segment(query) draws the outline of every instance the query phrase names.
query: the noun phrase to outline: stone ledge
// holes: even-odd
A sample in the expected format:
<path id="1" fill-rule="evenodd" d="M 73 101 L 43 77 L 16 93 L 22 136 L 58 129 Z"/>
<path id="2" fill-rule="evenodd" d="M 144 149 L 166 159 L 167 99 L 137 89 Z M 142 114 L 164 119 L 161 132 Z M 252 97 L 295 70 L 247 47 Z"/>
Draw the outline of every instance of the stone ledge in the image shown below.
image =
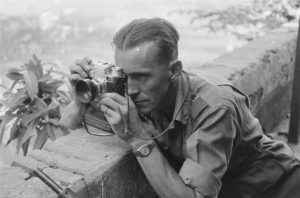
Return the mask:
<path id="1" fill-rule="evenodd" d="M 201 74 L 201 72 L 212 72 L 223 76 L 230 80 L 233 84 L 239 88 L 249 96 L 251 103 L 251 110 L 260 120 L 264 129 L 268 132 L 271 132 L 272 130 L 281 119 L 289 113 L 289 106 L 291 99 L 291 89 L 294 69 L 297 32 L 297 28 L 293 27 L 283 27 L 270 32 L 267 36 L 264 36 L 242 47 L 231 53 L 226 54 L 215 60 L 202 66 L 202 67 L 193 69 L 194 72 Z M 278 107 L 272 109 L 272 105 Z"/>
<path id="2" fill-rule="evenodd" d="M 16 167 L 9 167 L 5 170 L 1 170 L 1 182 L 11 186 L 1 187 L 1 197 L 55 197 L 55 194 L 44 184 L 36 178 L 30 178 L 28 172 L 32 168 L 37 167 L 41 167 L 56 181 L 63 186 L 68 186 L 76 192 L 82 197 L 99 197 L 103 198 L 110 197 L 154 197 L 155 193 L 140 169 L 136 160 L 130 152 L 128 147 L 121 141 L 114 137 L 98 137 L 90 136 L 81 129 L 59 139 L 54 142 L 48 141 L 43 150 L 34 151 L 29 157 L 19 157 L 12 165 Z M 272 130 L 276 124 L 278 120 L 282 119 L 289 111 L 290 93 L 291 81 L 293 77 L 294 59 L 295 53 L 297 29 L 282 27 L 255 41 L 231 53 L 226 54 L 219 58 L 198 68 L 195 68 L 189 71 L 199 74 L 206 73 L 216 73 L 223 76 L 231 81 L 242 90 L 250 96 L 252 105 L 251 110 L 258 116 L 266 130 Z M 15 177 L 17 181 L 13 183 L 2 179 L 2 178 Z M 274 104 L 279 107 L 274 109 Z M 268 113 L 271 109 L 272 114 Z"/>

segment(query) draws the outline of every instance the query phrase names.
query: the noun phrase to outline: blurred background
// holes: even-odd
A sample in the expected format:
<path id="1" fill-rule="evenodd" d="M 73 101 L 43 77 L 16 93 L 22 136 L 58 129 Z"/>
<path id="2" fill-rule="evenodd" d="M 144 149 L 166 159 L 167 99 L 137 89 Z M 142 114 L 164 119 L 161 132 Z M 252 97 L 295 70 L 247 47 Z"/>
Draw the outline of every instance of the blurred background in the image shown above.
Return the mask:
<path id="1" fill-rule="evenodd" d="M 208 1 L 198 0 L 111 0 L 31 0 L 0 0 L 0 83 L 5 84 L 10 82 L 3 76 L 10 67 L 16 67 L 24 63 L 34 54 L 46 61 L 56 62 L 64 71 L 68 72 L 68 68 L 76 59 L 87 55 L 113 62 L 113 52 L 110 44 L 114 34 L 121 26 L 136 18 L 162 17 L 172 22 L 178 29 L 181 35 L 179 46 L 180 50 L 180 57 L 184 64 L 185 69 L 200 66 L 204 63 L 214 59 L 227 52 L 231 51 L 264 34 L 270 29 L 278 26 L 284 22 L 292 20 L 297 16 L 298 8 L 297 0 L 212 0 Z"/>

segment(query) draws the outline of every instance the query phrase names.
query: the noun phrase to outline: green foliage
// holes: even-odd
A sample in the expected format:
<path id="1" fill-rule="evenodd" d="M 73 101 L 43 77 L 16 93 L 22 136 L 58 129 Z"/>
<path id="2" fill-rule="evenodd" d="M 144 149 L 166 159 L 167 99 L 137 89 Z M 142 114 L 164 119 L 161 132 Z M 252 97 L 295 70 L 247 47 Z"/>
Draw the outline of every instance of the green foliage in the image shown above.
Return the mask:
<path id="1" fill-rule="evenodd" d="M 58 92 L 57 90 L 64 82 L 64 75 L 56 75 L 56 79 L 53 70 L 54 65 L 52 65 L 46 71 L 46 66 L 37 56 L 33 55 L 29 62 L 17 68 L 11 68 L 5 76 L 13 81 L 12 85 L 8 88 L 3 85 L 0 86 L 6 90 L 3 94 L 4 99 L 0 101 L 0 104 L 5 113 L 2 117 L 2 120 L 0 126 L 0 143 L 7 145 L 14 141 L 16 144 L 18 153 L 21 148 L 22 148 L 25 155 L 33 149 L 40 149 L 46 142 L 49 137 L 53 140 L 62 135 L 66 135 L 68 131 L 60 126 L 59 127 L 60 111 L 60 105 L 59 100 L 60 96 L 65 97 L 67 94 L 62 91 Z M 4 139 L 4 133 L 9 132 L 9 138 Z"/>
<path id="2" fill-rule="evenodd" d="M 225 31 L 230 32 L 235 35 L 240 39 L 247 40 L 252 40 L 264 34 L 268 30 L 273 29 L 278 27 L 284 23 L 292 20 L 298 17 L 299 11 L 299 0 L 254 0 L 247 4 L 238 4 L 227 8 L 223 10 L 212 10 L 210 11 L 201 9 L 191 10 L 185 10 L 179 11 L 181 14 L 186 13 L 192 15 L 191 22 L 195 23 L 205 19 L 209 21 L 205 25 L 201 25 L 200 28 L 208 28 L 211 32 Z"/>

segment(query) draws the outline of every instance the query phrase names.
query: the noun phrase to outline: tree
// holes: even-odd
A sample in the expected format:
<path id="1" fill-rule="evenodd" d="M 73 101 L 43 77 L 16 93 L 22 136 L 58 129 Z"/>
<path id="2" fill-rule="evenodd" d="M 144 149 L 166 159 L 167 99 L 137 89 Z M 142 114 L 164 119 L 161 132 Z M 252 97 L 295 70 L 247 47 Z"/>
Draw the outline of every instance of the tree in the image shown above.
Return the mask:
<path id="1" fill-rule="evenodd" d="M 240 4 L 231 6 L 223 10 L 213 10 L 211 11 L 199 9 L 193 10 L 182 10 L 178 12 L 192 15 L 191 22 L 195 23 L 200 20 L 207 19 L 208 23 L 199 27 L 200 28 L 207 28 L 213 32 L 223 31 L 227 31 L 237 36 L 237 38 L 250 41 L 264 34 L 266 30 L 274 29 L 280 26 L 284 23 L 288 22 L 297 18 L 299 14 L 299 7 L 300 3 L 299 0 L 254 0 L 249 4 Z"/>

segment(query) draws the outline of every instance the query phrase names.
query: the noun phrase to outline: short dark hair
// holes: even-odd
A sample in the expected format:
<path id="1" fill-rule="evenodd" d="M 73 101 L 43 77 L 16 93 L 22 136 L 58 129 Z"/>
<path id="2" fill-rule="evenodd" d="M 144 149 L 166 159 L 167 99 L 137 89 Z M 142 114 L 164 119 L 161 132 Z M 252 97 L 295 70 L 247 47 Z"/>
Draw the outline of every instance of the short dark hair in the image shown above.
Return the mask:
<path id="1" fill-rule="evenodd" d="M 132 48 L 142 43 L 152 41 L 159 47 L 160 51 L 158 55 L 158 61 L 161 63 L 165 63 L 170 61 L 173 59 L 178 57 L 178 46 L 179 34 L 173 25 L 168 21 L 161 18 L 152 18 L 150 19 L 137 19 L 122 27 L 115 35 L 113 39 L 113 45 L 117 48 L 123 50 Z"/>

